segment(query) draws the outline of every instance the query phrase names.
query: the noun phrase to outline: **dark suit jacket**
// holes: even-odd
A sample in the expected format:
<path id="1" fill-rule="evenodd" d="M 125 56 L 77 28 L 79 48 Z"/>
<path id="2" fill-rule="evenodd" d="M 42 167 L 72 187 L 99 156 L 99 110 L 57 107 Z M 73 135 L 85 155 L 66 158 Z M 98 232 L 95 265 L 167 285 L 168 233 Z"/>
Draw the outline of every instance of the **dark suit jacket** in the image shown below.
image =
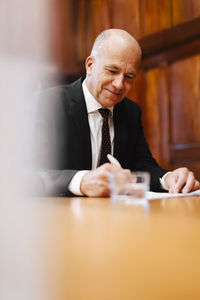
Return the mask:
<path id="1" fill-rule="evenodd" d="M 54 195 L 71 195 L 67 187 L 71 179 L 78 170 L 91 170 L 92 161 L 90 134 L 87 111 L 82 88 L 83 77 L 72 84 L 67 86 L 53 88 L 43 91 L 37 99 L 37 120 L 35 129 L 37 146 L 34 152 L 34 166 L 37 171 L 37 190 L 39 190 L 39 194 Z M 141 119 L 141 111 L 139 105 L 125 97 L 123 100 L 114 107 L 113 115 L 114 125 L 114 155 L 119 161 L 123 168 L 127 168 L 131 170 L 144 170 L 150 172 L 151 176 L 151 190 L 160 191 L 159 177 L 162 177 L 167 171 L 159 167 L 155 160 L 152 156 L 144 137 Z"/>

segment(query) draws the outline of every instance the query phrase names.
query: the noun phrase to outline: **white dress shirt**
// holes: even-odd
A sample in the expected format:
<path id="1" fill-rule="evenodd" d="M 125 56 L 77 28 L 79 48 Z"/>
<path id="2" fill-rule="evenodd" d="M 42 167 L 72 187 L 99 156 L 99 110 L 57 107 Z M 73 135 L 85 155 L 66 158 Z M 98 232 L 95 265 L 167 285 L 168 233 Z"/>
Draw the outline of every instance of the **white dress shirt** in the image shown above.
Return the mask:
<path id="1" fill-rule="evenodd" d="M 88 113 L 88 118 L 90 130 L 90 134 L 92 151 L 92 169 L 95 169 L 97 166 L 100 158 L 100 154 L 102 134 L 102 129 L 103 119 L 101 115 L 97 110 L 103 107 L 100 105 L 89 91 L 85 83 L 85 81 L 83 81 L 82 88 L 83 86 L 83 91 L 86 103 L 86 105 Z M 112 107 L 107 108 L 111 111 L 111 115 L 108 120 L 109 124 L 110 133 L 111 145 L 111 151 L 113 154 L 114 142 L 114 135 L 113 114 L 113 107 Z"/>

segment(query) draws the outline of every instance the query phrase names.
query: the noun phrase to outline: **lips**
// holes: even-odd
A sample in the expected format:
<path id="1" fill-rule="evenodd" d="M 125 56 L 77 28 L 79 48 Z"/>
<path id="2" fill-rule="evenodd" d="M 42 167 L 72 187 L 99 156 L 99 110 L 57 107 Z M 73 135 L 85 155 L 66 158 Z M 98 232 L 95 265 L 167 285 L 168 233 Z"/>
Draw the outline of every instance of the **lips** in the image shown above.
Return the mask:
<path id="1" fill-rule="evenodd" d="M 117 96 L 121 95 L 121 92 L 112 91 L 108 89 L 105 89 L 112 94 L 116 95 Z"/>

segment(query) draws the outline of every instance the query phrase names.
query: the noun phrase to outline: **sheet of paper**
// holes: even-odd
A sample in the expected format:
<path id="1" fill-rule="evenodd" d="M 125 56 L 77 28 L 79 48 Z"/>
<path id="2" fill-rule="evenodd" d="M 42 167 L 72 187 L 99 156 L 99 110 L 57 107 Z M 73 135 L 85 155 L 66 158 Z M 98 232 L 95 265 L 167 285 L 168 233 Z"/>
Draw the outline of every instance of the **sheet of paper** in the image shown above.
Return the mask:
<path id="1" fill-rule="evenodd" d="M 175 194 L 165 193 L 149 192 L 147 192 L 147 198 L 148 200 L 165 198 L 180 197 L 197 196 L 199 195 L 200 197 L 200 190 L 198 190 L 193 192 L 192 192 L 184 194 L 185 193 L 179 193 Z"/>

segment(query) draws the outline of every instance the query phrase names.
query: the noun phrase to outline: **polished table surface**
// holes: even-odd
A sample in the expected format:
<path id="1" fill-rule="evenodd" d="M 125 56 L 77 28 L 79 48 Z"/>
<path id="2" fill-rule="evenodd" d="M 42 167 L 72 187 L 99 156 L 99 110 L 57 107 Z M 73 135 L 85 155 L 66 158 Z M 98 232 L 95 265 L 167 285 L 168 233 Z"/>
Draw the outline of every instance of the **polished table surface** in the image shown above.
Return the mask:
<path id="1" fill-rule="evenodd" d="M 182 299 L 200 299 L 200 196 L 176 198 L 153 200 L 148 202 L 126 205 L 122 203 L 114 203 L 108 198 L 44 198 L 35 200 L 39 207 L 37 214 L 37 221 L 40 228 L 40 241 L 38 245 L 41 255 L 41 271 L 51 299 L 64 300 L 64 299 L 77 300 L 138 299 Z"/>

